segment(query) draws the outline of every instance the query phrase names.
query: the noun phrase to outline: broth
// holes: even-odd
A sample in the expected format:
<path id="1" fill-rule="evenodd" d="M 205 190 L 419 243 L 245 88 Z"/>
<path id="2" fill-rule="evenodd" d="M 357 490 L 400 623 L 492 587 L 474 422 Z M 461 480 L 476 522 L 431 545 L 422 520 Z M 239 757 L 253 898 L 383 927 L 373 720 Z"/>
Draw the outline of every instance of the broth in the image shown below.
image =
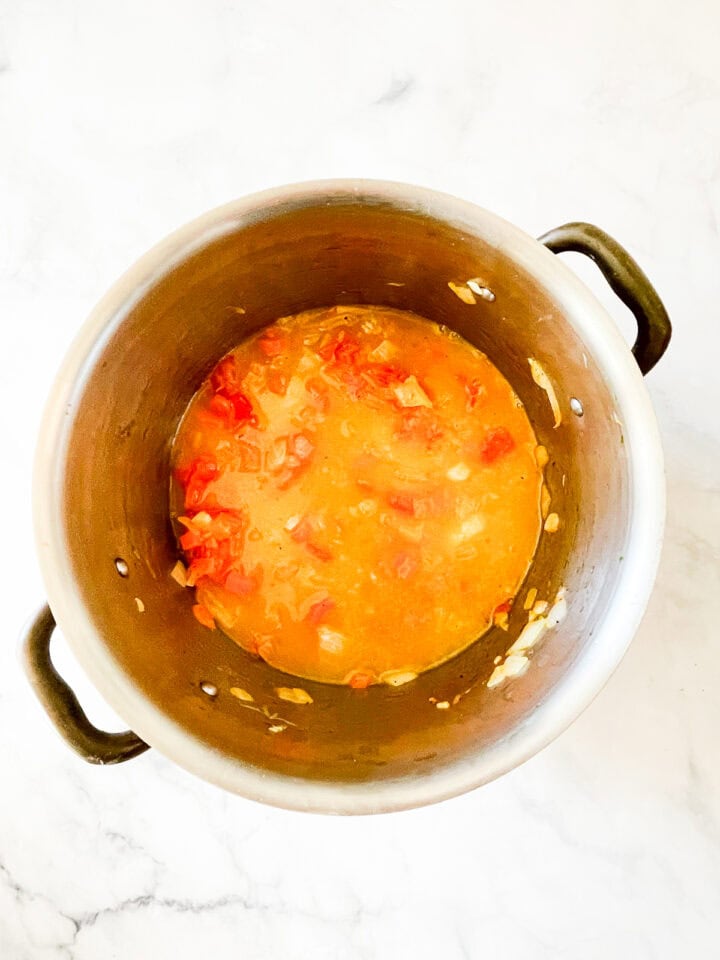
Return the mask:
<path id="1" fill-rule="evenodd" d="M 190 403 L 173 445 L 175 515 L 184 529 L 179 539 L 188 564 L 187 583 L 196 590 L 195 616 L 210 629 L 218 624 L 229 637 L 280 670 L 315 680 L 361 687 L 377 682 L 400 683 L 456 654 L 505 617 L 528 569 L 540 535 L 542 470 L 536 461 L 536 438 L 523 406 L 508 383 L 487 357 L 455 333 L 413 314 L 384 307 L 353 306 L 318 309 L 284 318 L 244 341 L 220 362 Z"/>

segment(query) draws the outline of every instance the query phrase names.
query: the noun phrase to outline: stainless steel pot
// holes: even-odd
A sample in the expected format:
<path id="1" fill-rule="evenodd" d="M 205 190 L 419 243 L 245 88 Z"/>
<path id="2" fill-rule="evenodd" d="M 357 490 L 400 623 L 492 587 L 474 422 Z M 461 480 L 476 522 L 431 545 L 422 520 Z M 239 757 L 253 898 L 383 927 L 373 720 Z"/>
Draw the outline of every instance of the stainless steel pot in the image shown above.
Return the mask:
<path id="1" fill-rule="evenodd" d="M 515 767 L 555 738 L 594 697 L 618 663 L 637 628 L 654 580 L 664 521 L 664 476 L 657 428 L 641 376 L 663 355 L 671 332 L 666 312 L 640 268 L 614 240 L 588 224 L 570 224 L 537 240 L 477 206 L 420 188 L 373 181 L 327 181 L 276 189 L 229 204 L 180 229 L 133 266 L 96 308 L 67 356 L 50 397 L 39 442 L 34 489 L 37 544 L 49 599 L 24 636 L 25 661 L 32 684 L 60 732 L 87 761 L 113 764 L 153 747 L 197 775 L 247 797 L 288 808 L 333 813 L 370 813 L 418 806 L 465 792 Z M 414 311 L 454 328 L 484 351 L 514 385 L 551 456 L 546 475 L 561 529 L 544 535 L 526 583 L 551 599 L 562 585 L 567 590 L 568 616 L 537 648 L 527 673 L 496 690 L 487 687 L 495 656 L 502 655 L 525 623 L 522 608 L 512 614 L 509 635 L 497 629 L 453 660 L 401 688 L 373 687 L 366 691 L 303 682 L 315 703 L 301 707 L 279 700 L 274 689 L 294 682 L 197 623 L 190 613 L 192 598 L 168 576 L 177 556 L 168 516 L 168 455 L 177 422 L 197 386 L 219 358 L 247 334 L 282 315 L 333 303 L 385 304 Z M 135 733 L 107 734 L 95 729 L 49 661 L 49 645 L 55 617 L 94 684 Z M 593 258 L 638 320 L 638 338 L 631 354 L 608 314 L 552 251 L 579 250 Z M 563 418 L 557 429 L 546 393 L 532 380 L 528 357 L 538 360 L 554 385 Z M 465 304 L 447 285 L 471 278 L 490 291 Z M 252 692 L 254 704 L 243 703 L 229 692 L 232 686 Z"/>

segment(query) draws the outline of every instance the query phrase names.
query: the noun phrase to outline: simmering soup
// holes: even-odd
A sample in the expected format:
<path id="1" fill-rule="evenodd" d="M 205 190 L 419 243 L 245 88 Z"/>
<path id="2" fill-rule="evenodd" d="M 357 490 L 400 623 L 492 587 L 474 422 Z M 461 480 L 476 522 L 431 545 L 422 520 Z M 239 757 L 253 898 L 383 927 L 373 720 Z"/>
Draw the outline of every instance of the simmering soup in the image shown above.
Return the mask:
<path id="1" fill-rule="evenodd" d="M 196 590 L 195 616 L 207 627 L 219 626 L 230 638 L 278 669 L 305 678 L 362 688 L 377 682 L 401 683 L 459 653 L 505 615 L 528 569 L 540 534 L 542 471 L 535 459 L 536 438 L 521 401 L 487 357 L 455 333 L 413 314 L 384 307 L 353 306 L 319 309 L 284 318 L 242 342 L 218 364 L 191 402 L 174 441 L 174 498 L 188 585 Z"/>

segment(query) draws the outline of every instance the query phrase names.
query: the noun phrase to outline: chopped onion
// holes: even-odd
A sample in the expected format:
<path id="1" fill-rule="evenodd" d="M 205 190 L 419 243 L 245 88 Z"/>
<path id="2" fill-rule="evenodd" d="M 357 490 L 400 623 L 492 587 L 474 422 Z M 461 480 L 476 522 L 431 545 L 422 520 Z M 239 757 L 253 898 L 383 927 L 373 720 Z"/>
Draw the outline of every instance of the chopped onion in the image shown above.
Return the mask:
<path id="1" fill-rule="evenodd" d="M 562 414 L 555 390 L 552 383 L 541 364 L 535 359 L 531 357 L 527 359 L 531 369 L 532 378 L 537 385 L 546 392 L 551 406 L 554 418 L 554 428 L 556 428 L 562 423 Z"/>
<path id="2" fill-rule="evenodd" d="M 535 456 L 538 467 L 542 470 L 547 464 L 549 460 L 549 455 L 547 449 L 544 445 L 538 445 L 535 450 Z"/>
<path id="3" fill-rule="evenodd" d="M 309 704 L 313 704 L 313 698 L 302 688 L 277 687 L 276 692 L 279 698 L 285 701 L 300 705 Z"/>
<path id="4" fill-rule="evenodd" d="M 559 596 L 547 615 L 548 626 L 556 626 L 564 619 L 567 613 L 567 603 L 564 596 Z"/>
<path id="5" fill-rule="evenodd" d="M 368 354 L 369 359 L 374 362 L 386 362 L 396 355 L 398 351 L 397 347 L 390 341 L 386 339 L 384 340 Z"/>
<path id="6" fill-rule="evenodd" d="M 346 638 L 340 633 L 325 626 L 318 626 L 317 631 L 320 641 L 319 646 L 325 651 L 331 653 L 339 653 L 345 644 Z"/>
<path id="7" fill-rule="evenodd" d="M 460 462 L 447 471 L 447 478 L 456 482 L 461 482 L 467 479 L 470 475 L 470 468 L 464 463 Z"/>
<path id="8" fill-rule="evenodd" d="M 187 571 L 182 562 L 178 560 L 169 575 L 182 587 L 187 587 Z"/>
<path id="9" fill-rule="evenodd" d="M 541 490 L 541 516 L 545 519 L 548 515 L 551 502 L 551 496 L 547 486 L 543 483 Z"/>
<path id="10" fill-rule="evenodd" d="M 527 623 L 516 640 L 507 651 L 507 656 L 523 653 L 533 648 L 537 643 L 545 630 L 547 625 L 544 618 L 539 618 Z"/>
<path id="11" fill-rule="evenodd" d="M 521 675 L 525 672 L 529 664 L 529 660 L 526 656 L 520 655 L 511 655 L 506 658 L 504 665 L 504 672 L 507 677 L 513 677 Z"/>
<path id="12" fill-rule="evenodd" d="M 449 281 L 447 285 L 456 296 L 467 305 L 474 305 L 477 301 L 472 291 L 464 284 L 457 284 L 451 281 Z"/>
<path id="13" fill-rule="evenodd" d="M 381 682 L 394 686 L 400 686 L 417 679 L 417 673 L 410 671 L 385 671 L 379 678 Z"/>
<path id="14" fill-rule="evenodd" d="M 451 536 L 454 541 L 459 543 L 475 537 L 483 531 L 485 527 L 485 522 L 483 516 L 475 515 L 463 520 L 458 530 Z"/>
<path id="15" fill-rule="evenodd" d="M 550 513 L 545 521 L 544 526 L 544 530 L 549 533 L 554 533 L 559 529 L 560 521 L 559 517 L 557 513 Z"/>
<path id="16" fill-rule="evenodd" d="M 432 407 L 432 403 L 414 375 L 407 378 L 404 382 L 394 387 L 393 391 L 401 407 Z"/>
<path id="17" fill-rule="evenodd" d="M 254 698 L 249 692 L 242 688 L 236 687 L 231 687 L 229 693 L 240 701 L 251 703 L 254 702 Z"/>

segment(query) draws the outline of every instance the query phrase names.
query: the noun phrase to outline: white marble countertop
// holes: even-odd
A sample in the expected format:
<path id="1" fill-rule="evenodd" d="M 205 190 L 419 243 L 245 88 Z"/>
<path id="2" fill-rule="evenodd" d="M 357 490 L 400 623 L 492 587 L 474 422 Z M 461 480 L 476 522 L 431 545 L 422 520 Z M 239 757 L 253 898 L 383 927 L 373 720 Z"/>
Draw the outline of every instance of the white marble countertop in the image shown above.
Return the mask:
<path id="1" fill-rule="evenodd" d="M 720 933 L 720 643 L 720 453 L 718 352 L 720 341 L 720 10 L 710 0 L 609 0 L 605 3 L 373 0 L 352 6 L 328 2 L 130 2 L 28 0 L 0 3 L 0 303 L 4 364 L 0 380 L 5 638 L 0 653 L 0 957 L 4 960 L 184 960 L 201 956 L 255 960 L 530 958 L 717 958 Z M 669 488 L 668 532 L 657 588 L 632 649 L 602 694 L 566 734 L 524 767 L 473 794 L 429 809 L 375 818 L 333 819 L 278 811 L 240 800 L 195 780 L 153 752 L 115 769 L 84 766 L 55 735 L 18 668 L 14 638 L 44 595 L 31 539 L 30 480 L 33 448 L 47 387 L 71 338 L 97 298 L 129 263 L 171 229 L 220 202 L 270 185 L 324 176 L 371 176 L 415 182 L 461 195 L 501 214 L 535 235 L 572 218 L 595 221 L 628 245 L 659 288 L 676 326 L 671 350 L 648 381 L 665 442 Z M 97 721 L 114 721 L 58 640 L 59 660 Z M 592 270 L 571 260 L 628 331 L 627 316 Z"/>

